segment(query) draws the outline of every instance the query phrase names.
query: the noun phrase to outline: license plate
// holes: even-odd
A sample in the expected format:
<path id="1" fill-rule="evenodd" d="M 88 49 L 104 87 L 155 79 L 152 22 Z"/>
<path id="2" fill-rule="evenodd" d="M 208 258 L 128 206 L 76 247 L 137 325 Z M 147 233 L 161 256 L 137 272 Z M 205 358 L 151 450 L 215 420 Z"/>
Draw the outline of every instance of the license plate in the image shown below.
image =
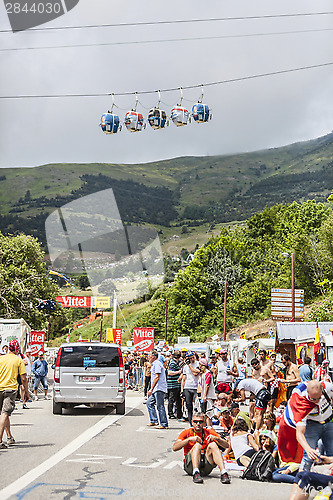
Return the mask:
<path id="1" fill-rule="evenodd" d="M 82 376 L 81 378 L 80 376 L 80 381 L 85 382 L 94 382 L 99 381 L 100 377 L 92 376 Z"/>

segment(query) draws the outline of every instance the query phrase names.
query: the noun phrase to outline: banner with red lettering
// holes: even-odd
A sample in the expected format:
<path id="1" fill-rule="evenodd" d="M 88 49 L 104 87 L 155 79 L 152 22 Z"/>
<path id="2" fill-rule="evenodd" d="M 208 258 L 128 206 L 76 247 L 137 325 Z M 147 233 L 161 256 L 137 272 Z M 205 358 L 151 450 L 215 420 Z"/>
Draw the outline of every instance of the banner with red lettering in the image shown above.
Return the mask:
<path id="1" fill-rule="evenodd" d="M 113 329 L 113 338 L 115 343 L 119 345 L 121 345 L 122 331 L 122 329 L 114 328 Z"/>
<path id="2" fill-rule="evenodd" d="M 29 343 L 31 351 L 31 356 L 38 356 L 40 352 L 44 354 L 44 350 L 45 332 L 43 331 L 33 331 L 33 329 L 30 333 L 30 341 Z"/>
<path id="3" fill-rule="evenodd" d="M 58 296 L 57 298 L 56 296 L 56 301 L 64 307 L 79 308 L 90 308 L 91 306 L 91 301 L 92 297 L 88 296 Z"/>
<path id="4" fill-rule="evenodd" d="M 146 327 L 143 327 L 139 328 L 133 328 L 133 337 L 135 350 L 140 351 L 149 351 L 153 349 L 154 347 L 154 328 Z"/>

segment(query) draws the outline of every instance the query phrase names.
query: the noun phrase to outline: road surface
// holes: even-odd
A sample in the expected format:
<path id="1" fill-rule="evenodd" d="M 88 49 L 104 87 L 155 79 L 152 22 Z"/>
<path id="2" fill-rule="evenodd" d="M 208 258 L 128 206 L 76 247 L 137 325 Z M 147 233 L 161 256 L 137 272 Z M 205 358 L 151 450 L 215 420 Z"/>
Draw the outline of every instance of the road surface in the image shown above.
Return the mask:
<path id="1" fill-rule="evenodd" d="M 171 420 L 167 431 L 147 427 L 148 417 L 143 397 L 132 391 L 127 391 L 126 416 L 116 415 L 113 410 L 94 410 L 82 407 L 64 411 L 63 415 L 52 415 L 52 400 L 29 403 L 30 410 L 23 410 L 20 402 L 12 417 L 12 431 L 17 443 L 7 450 L 0 450 L 0 499 L 23 499 L 27 500 L 50 499 L 75 499 L 86 498 L 104 500 L 116 497 L 124 499 L 158 499 L 181 498 L 192 500 L 226 495 L 230 498 L 246 500 L 281 500 L 289 498 L 290 486 L 284 484 L 260 483 L 240 480 L 238 471 L 231 471 L 232 485 L 221 485 L 217 468 L 201 485 L 194 485 L 191 478 L 185 474 L 182 467 L 183 451 L 171 452 L 173 443 L 186 424 Z"/>

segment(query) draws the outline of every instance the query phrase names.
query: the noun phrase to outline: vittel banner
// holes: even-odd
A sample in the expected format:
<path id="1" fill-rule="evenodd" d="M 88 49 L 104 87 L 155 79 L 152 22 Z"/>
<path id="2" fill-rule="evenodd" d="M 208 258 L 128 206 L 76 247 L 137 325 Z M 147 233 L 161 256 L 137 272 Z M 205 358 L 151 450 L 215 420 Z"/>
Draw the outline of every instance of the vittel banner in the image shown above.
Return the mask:
<path id="1" fill-rule="evenodd" d="M 44 349 L 45 333 L 44 331 L 33 331 L 33 329 L 30 333 L 30 340 L 31 356 L 37 356 L 41 353 L 45 354 L 44 353 Z"/>
<path id="2" fill-rule="evenodd" d="M 146 327 L 143 327 L 139 328 L 133 328 L 133 337 L 135 350 L 140 351 L 149 351 L 153 349 L 154 347 L 154 328 Z"/>
<path id="3" fill-rule="evenodd" d="M 56 301 L 62 305 L 63 307 L 80 308 L 90 308 L 91 306 L 91 301 L 92 297 L 88 296 L 58 296 L 57 298 L 56 296 Z"/>

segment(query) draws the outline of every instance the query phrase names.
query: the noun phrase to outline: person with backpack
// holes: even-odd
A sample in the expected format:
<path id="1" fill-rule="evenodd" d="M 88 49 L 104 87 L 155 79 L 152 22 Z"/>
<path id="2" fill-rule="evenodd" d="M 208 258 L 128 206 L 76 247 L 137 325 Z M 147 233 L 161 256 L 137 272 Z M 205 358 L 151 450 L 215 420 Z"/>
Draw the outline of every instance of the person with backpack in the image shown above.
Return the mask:
<path id="1" fill-rule="evenodd" d="M 226 456 L 231 448 L 234 454 L 236 462 L 239 466 L 243 466 L 247 467 L 250 462 L 251 458 L 258 450 L 258 446 L 253 436 L 249 431 L 248 426 L 244 419 L 239 418 L 235 422 L 231 430 L 230 437 L 230 446 L 228 450 L 226 450 Z"/>

